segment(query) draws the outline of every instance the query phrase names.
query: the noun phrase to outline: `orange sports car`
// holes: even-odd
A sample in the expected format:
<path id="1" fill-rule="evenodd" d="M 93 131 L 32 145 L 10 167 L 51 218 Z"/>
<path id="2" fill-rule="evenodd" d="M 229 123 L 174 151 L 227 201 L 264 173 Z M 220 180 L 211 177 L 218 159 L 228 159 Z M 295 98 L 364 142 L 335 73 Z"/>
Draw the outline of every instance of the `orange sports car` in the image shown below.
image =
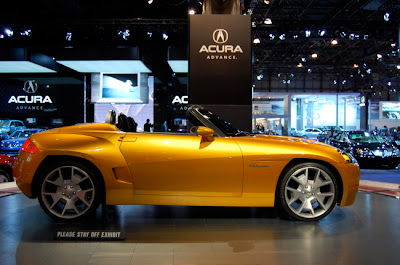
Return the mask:
<path id="1" fill-rule="evenodd" d="M 360 171 L 357 163 L 351 155 L 328 145 L 311 140 L 279 136 L 261 135 L 250 135 L 239 130 L 221 118 L 199 106 L 191 106 L 188 111 L 188 119 L 194 125 L 188 134 L 176 133 L 144 133 L 130 132 L 128 118 L 120 113 L 116 119 L 114 112 L 110 112 L 106 123 L 84 124 L 64 127 L 46 131 L 32 135 L 24 144 L 16 159 L 13 172 L 17 184 L 24 194 L 32 198 L 38 198 L 41 206 L 46 213 L 57 221 L 80 221 L 93 214 L 101 202 L 108 205 L 131 204 L 198 206 L 210 206 L 277 207 L 288 217 L 295 220 L 309 221 L 318 220 L 330 213 L 336 204 L 346 206 L 353 204 L 358 190 Z"/>

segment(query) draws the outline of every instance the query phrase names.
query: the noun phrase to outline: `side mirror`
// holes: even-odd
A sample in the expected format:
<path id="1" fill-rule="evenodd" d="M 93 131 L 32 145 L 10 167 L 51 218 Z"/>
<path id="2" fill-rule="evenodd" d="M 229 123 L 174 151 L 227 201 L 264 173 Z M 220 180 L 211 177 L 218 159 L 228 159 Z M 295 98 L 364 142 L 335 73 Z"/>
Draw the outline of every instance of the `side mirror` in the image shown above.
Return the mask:
<path id="1" fill-rule="evenodd" d="M 214 141 L 214 131 L 211 129 L 203 126 L 199 126 L 197 130 L 197 135 L 202 137 L 202 141 L 206 141 L 210 142 Z"/>

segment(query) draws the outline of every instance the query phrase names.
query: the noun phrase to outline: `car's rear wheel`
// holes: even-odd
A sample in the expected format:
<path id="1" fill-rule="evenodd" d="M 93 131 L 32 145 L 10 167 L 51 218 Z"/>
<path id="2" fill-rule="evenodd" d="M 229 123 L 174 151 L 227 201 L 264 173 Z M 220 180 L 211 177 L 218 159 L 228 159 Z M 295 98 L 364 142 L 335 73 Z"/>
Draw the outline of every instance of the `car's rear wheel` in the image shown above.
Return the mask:
<path id="1" fill-rule="evenodd" d="M 13 181 L 11 175 L 6 171 L 2 169 L 0 169 L 0 183 L 11 182 Z"/>
<path id="2" fill-rule="evenodd" d="M 283 177 L 278 187 L 277 200 L 278 205 L 285 215 L 294 220 L 303 221 L 315 221 L 324 217 L 330 213 L 337 202 L 338 194 L 338 187 L 337 182 L 332 172 L 324 166 L 316 163 L 302 163 L 294 166 L 284 173 Z"/>
<path id="3" fill-rule="evenodd" d="M 62 162 L 44 171 L 39 184 L 39 192 L 38 197 L 41 206 L 46 213 L 55 220 L 59 222 L 78 222 L 83 220 L 94 214 L 99 205 L 101 196 L 100 191 L 100 187 L 93 171 L 80 163 L 70 162 Z"/>

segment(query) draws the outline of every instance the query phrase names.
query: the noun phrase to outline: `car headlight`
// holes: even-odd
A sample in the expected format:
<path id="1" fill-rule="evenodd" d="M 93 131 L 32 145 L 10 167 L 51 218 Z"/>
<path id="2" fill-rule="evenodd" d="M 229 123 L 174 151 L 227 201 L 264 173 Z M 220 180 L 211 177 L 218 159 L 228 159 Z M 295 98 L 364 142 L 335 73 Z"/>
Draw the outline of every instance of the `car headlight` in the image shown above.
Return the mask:
<path id="1" fill-rule="evenodd" d="M 357 154 L 361 157 L 366 157 L 375 155 L 370 151 L 372 150 L 366 149 L 357 148 L 356 150 Z"/>
<path id="2" fill-rule="evenodd" d="M 354 156 L 349 153 L 346 152 L 340 149 L 336 149 L 342 156 L 347 162 L 357 164 L 358 166 L 358 162 L 357 161 L 354 157 Z"/>

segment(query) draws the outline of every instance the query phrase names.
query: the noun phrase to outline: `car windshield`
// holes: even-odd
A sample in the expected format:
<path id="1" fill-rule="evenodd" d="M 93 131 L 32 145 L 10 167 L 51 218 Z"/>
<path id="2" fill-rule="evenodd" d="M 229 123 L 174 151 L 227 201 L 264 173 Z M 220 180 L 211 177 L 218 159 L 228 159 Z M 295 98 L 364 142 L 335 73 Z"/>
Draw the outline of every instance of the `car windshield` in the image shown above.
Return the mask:
<path id="1" fill-rule="evenodd" d="M 248 134 L 240 130 L 231 124 L 220 117 L 207 110 L 201 109 L 197 110 L 208 120 L 211 122 L 217 127 L 227 136 L 241 136 L 246 135 Z"/>
<path id="2" fill-rule="evenodd" d="M 17 131 L 13 132 L 10 136 L 12 138 L 27 138 L 31 135 L 37 132 L 38 131 Z"/>
<path id="3" fill-rule="evenodd" d="M 0 127 L 4 127 L 7 126 L 9 121 L 7 120 L 0 120 Z"/>
<path id="4" fill-rule="evenodd" d="M 381 136 L 375 135 L 368 132 L 359 132 L 355 133 L 350 133 L 349 136 L 352 141 L 356 143 L 384 143 L 385 141 Z"/>

